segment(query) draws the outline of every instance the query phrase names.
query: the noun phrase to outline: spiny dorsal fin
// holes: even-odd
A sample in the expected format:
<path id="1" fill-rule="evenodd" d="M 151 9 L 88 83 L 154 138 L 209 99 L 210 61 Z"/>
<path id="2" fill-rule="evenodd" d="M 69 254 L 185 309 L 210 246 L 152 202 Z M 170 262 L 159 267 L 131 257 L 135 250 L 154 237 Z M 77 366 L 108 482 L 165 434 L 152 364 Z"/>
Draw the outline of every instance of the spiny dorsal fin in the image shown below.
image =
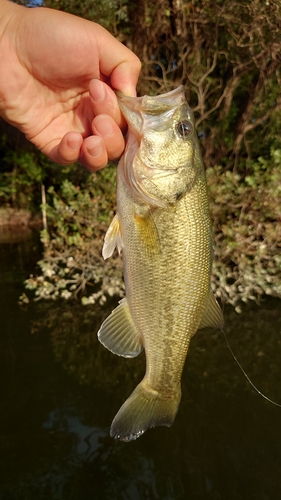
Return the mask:
<path id="1" fill-rule="evenodd" d="M 120 227 L 120 222 L 118 214 L 116 214 L 113 219 L 106 233 L 103 247 L 102 251 L 102 255 L 105 261 L 109 256 L 110 258 L 113 253 L 116 246 L 118 249 L 119 255 L 123 246 Z"/>
<path id="2" fill-rule="evenodd" d="M 222 312 L 220 307 L 212 291 L 210 291 L 207 306 L 198 329 L 204 328 L 207 327 L 218 328 L 222 328 L 224 324 L 224 321 Z"/>
<path id="3" fill-rule="evenodd" d="M 98 333 L 98 339 L 105 347 L 115 354 L 129 358 L 137 356 L 143 348 L 142 342 L 141 338 L 134 325 L 126 298 L 125 298 L 120 301 L 118 305 L 110 314 L 103 323 Z"/>

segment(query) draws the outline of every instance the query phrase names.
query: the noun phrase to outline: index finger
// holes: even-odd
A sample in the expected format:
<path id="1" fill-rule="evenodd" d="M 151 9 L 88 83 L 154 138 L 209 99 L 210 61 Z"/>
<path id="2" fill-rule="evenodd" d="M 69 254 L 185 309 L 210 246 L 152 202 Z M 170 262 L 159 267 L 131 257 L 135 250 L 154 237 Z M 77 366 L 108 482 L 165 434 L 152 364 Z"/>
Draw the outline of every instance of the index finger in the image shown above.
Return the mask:
<path id="1" fill-rule="evenodd" d="M 94 116 L 102 114 L 106 114 L 112 117 L 120 128 L 124 131 L 127 125 L 119 107 L 116 96 L 113 90 L 105 83 L 94 79 L 90 81 L 89 86 L 90 101 L 92 108 Z"/>

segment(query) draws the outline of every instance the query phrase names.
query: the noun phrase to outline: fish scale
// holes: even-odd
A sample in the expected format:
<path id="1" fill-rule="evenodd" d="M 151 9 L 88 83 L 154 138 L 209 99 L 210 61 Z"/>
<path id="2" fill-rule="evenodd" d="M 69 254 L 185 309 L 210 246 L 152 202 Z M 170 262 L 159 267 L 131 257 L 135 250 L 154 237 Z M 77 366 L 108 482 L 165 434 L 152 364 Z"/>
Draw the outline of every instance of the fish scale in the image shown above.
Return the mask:
<path id="1" fill-rule="evenodd" d="M 129 130 L 125 152 L 119 163 L 117 175 L 117 203 L 118 211 L 106 235 L 103 253 L 105 258 L 110 257 L 116 245 L 122 251 L 126 297 L 103 323 L 98 334 L 100 341 L 112 352 L 127 357 L 134 357 L 144 347 L 146 356 L 146 372 L 143 379 L 115 416 L 111 428 L 111 435 L 125 441 L 136 439 L 146 430 L 157 425 L 171 425 L 177 412 L 181 396 L 180 380 L 190 340 L 199 328 L 207 326 L 217 327 L 223 324 L 222 313 L 210 288 L 210 278 L 212 259 L 212 238 L 204 166 L 202 161 L 192 113 L 185 99 L 183 88 L 179 88 L 162 96 L 137 98 L 119 97 L 120 107 L 128 123 Z M 120 333 L 119 323 L 124 330 L 123 339 Z"/>

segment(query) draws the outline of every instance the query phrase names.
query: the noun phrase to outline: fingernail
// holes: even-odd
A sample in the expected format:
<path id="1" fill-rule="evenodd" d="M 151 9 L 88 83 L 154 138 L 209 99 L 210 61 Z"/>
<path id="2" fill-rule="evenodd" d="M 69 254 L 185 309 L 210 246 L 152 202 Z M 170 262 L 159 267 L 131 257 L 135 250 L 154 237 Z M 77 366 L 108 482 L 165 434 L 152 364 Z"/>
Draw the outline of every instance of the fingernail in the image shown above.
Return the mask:
<path id="1" fill-rule="evenodd" d="M 125 95 L 132 97 L 137 97 L 136 87 L 132 85 L 128 87 L 125 90 Z"/>
<path id="2" fill-rule="evenodd" d="M 103 152 L 103 146 L 101 144 L 97 144 L 97 145 L 87 149 L 88 154 L 92 157 L 95 158 L 97 158 L 101 156 Z"/>
<path id="3" fill-rule="evenodd" d="M 126 96 L 131 97 L 137 97 L 136 87 L 133 85 L 128 85 L 130 86 L 125 86 L 121 89 L 116 89 L 119 90 Z"/>
<path id="4" fill-rule="evenodd" d="M 80 147 L 80 142 L 82 142 L 78 139 L 69 139 L 68 141 L 67 139 L 67 144 L 68 148 L 72 151 L 77 151 Z"/>
<path id="5" fill-rule="evenodd" d="M 94 86 L 93 84 L 91 94 L 93 99 L 97 102 L 101 101 L 105 99 L 105 92 L 104 83 L 103 85 L 100 81 L 96 80 Z"/>
<path id="6" fill-rule="evenodd" d="M 113 127 L 111 123 L 108 119 L 104 119 L 104 117 L 96 117 L 95 121 L 94 122 L 94 126 L 98 134 L 99 134 L 103 137 L 107 137 L 112 135 L 113 133 Z"/>

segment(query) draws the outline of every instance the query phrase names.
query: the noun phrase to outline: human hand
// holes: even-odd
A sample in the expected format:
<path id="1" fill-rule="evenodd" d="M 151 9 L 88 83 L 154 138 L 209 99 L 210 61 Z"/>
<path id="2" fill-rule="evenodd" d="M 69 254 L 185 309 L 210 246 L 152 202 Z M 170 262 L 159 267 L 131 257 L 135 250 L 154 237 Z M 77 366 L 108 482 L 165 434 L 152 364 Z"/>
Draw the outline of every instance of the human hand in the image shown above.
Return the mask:
<path id="1" fill-rule="evenodd" d="M 62 164 L 72 163 L 78 160 L 89 170 L 96 170 L 106 165 L 109 160 L 117 159 L 122 153 L 124 148 L 124 140 L 122 132 L 126 125 L 119 109 L 113 89 L 121 90 L 124 94 L 134 96 L 140 68 L 140 63 L 137 57 L 99 25 L 83 19 L 56 10 L 41 8 L 28 9 L 4 0 L 0 0 L 0 115 L 7 121 L 22 131 L 41 151 L 55 162 Z"/>

